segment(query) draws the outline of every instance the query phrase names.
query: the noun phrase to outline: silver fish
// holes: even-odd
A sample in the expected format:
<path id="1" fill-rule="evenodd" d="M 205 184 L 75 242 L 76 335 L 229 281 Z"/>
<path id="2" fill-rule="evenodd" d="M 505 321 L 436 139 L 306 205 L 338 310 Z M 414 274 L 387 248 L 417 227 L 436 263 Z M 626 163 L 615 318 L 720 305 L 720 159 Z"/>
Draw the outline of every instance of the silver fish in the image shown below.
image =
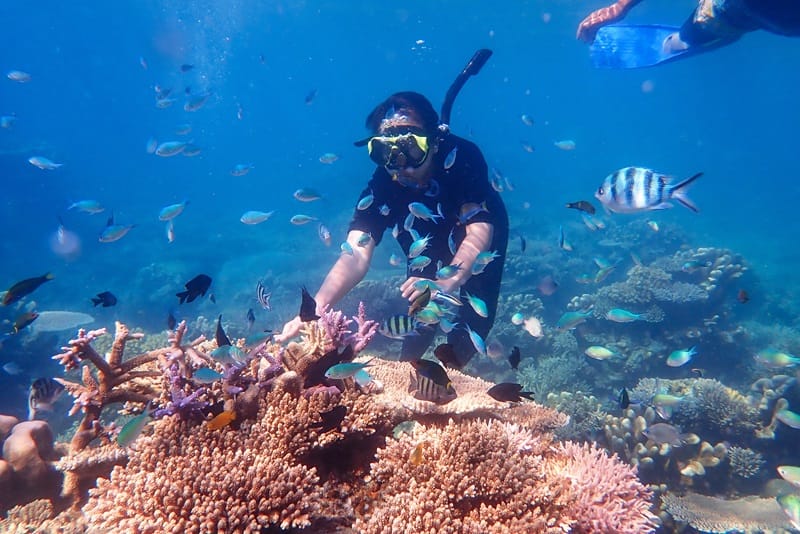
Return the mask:
<path id="1" fill-rule="evenodd" d="M 700 211 L 697 207 L 688 197 L 686 193 L 687 187 L 704 173 L 698 173 L 674 185 L 670 185 L 671 177 L 649 169 L 638 167 L 627 167 L 618 170 L 606 177 L 594 195 L 608 210 L 618 213 L 630 213 L 671 208 L 670 200 L 675 200 L 694 212 Z"/>

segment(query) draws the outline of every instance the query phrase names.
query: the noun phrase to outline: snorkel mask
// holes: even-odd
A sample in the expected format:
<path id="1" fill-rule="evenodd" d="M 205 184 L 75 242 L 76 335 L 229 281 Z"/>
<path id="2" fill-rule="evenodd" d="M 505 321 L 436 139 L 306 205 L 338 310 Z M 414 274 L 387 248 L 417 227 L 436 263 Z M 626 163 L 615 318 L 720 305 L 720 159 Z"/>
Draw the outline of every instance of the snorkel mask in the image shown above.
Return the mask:
<path id="1" fill-rule="evenodd" d="M 416 133 L 408 132 L 400 135 L 383 135 L 370 138 L 367 143 L 368 152 L 371 160 L 378 165 L 386 168 L 391 171 L 395 171 L 405 168 L 418 168 L 424 164 L 428 157 L 430 149 L 427 137 Z"/>

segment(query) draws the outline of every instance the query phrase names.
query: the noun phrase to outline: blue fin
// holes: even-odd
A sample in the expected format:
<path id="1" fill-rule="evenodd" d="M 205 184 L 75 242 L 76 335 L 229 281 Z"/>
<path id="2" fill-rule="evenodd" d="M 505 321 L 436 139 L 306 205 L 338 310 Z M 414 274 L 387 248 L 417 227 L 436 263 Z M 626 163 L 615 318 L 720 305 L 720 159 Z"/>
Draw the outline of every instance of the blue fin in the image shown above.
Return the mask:
<path id="1" fill-rule="evenodd" d="M 596 37 L 590 47 L 590 56 L 594 67 L 599 68 L 624 69 L 639 68 L 652 66 L 686 55 L 689 49 L 675 52 L 665 52 L 663 44 L 665 39 L 673 33 L 678 32 L 681 28 L 659 25 L 608 25 L 600 28 L 597 32 Z"/>

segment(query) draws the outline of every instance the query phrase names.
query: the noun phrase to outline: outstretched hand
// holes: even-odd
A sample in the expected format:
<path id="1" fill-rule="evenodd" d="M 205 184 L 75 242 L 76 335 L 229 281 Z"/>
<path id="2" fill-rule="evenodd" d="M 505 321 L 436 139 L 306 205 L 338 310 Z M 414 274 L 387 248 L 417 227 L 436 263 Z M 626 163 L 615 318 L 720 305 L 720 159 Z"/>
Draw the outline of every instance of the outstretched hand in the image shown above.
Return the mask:
<path id="1" fill-rule="evenodd" d="M 298 335 L 302 327 L 302 322 L 299 316 L 296 316 L 286 323 L 280 333 L 273 336 L 273 340 L 277 343 L 283 343 Z"/>

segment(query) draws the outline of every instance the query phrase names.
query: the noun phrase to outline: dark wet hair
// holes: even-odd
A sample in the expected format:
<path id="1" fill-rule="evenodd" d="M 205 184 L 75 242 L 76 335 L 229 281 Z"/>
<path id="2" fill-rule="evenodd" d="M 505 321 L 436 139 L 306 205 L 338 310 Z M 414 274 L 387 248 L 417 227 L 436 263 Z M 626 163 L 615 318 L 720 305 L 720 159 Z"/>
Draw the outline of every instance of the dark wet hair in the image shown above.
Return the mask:
<path id="1" fill-rule="evenodd" d="M 373 133 L 377 132 L 380 127 L 382 120 L 386 118 L 387 112 L 393 108 L 397 112 L 402 113 L 404 109 L 410 111 L 420 122 L 427 135 L 435 135 L 438 131 L 439 118 L 437 113 L 428 99 L 420 93 L 409 91 L 394 93 L 373 109 L 367 117 L 365 124 L 368 129 Z"/>

